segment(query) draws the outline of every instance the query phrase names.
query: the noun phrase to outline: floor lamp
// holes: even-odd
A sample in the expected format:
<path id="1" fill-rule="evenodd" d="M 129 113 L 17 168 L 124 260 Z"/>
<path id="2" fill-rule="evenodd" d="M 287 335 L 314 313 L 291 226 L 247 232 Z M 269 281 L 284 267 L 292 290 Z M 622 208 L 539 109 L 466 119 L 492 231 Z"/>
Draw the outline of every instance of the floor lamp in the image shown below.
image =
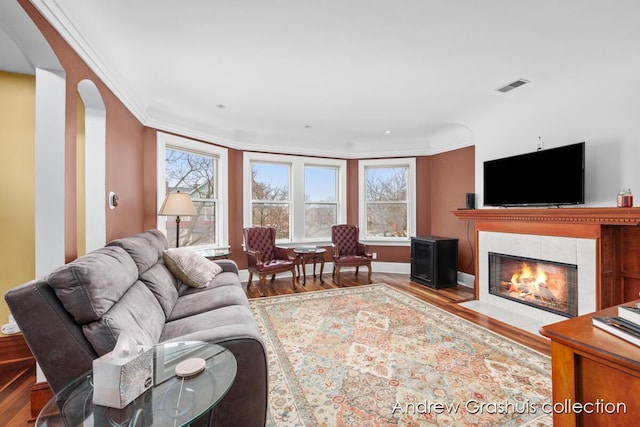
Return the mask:
<path id="1" fill-rule="evenodd" d="M 179 247 L 180 231 L 180 216 L 197 216 L 196 210 L 190 195 L 186 193 L 182 193 L 178 192 L 167 194 L 159 212 L 159 216 L 176 216 L 176 247 Z"/>

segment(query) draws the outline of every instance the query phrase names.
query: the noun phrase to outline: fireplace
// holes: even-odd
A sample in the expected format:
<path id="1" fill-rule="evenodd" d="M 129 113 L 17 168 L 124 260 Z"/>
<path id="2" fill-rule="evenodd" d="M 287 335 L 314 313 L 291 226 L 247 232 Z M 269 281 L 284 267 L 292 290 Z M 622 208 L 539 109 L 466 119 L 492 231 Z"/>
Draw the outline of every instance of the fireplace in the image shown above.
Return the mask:
<path id="1" fill-rule="evenodd" d="M 573 317 L 578 315 L 578 270 L 577 265 L 490 252 L 488 252 L 489 260 L 489 293 L 504 298 L 566 317 Z"/>

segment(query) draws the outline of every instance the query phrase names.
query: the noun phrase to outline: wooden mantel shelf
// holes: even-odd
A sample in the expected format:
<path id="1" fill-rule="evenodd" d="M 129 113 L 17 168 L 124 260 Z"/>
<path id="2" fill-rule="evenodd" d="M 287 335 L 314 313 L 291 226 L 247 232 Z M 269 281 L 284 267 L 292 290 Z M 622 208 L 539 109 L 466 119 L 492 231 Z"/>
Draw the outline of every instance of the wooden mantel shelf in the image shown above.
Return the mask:
<path id="1" fill-rule="evenodd" d="M 458 219 L 474 221 L 498 221 L 521 222 L 590 224 L 597 225 L 640 225 L 640 208 L 615 208 L 604 207 L 600 208 L 535 208 L 473 209 L 452 211 Z"/>

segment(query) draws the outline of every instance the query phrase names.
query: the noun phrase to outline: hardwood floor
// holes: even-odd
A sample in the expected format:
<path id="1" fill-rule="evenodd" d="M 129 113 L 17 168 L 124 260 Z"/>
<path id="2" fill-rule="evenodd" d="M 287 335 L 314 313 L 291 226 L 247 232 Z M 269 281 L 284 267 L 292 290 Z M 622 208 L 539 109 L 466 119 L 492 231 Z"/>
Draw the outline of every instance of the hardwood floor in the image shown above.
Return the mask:
<path id="1" fill-rule="evenodd" d="M 460 286 L 435 290 L 423 285 L 411 281 L 408 274 L 384 273 L 372 272 L 372 283 L 385 283 L 461 317 L 542 353 L 550 355 L 550 343 L 546 338 L 535 335 L 475 312 L 459 305 L 460 302 L 474 300 L 474 294 L 472 289 Z M 321 284 L 319 278 L 307 275 L 305 287 L 302 285 L 302 281 L 296 282 L 296 289 L 292 289 L 291 276 L 286 273 L 278 275 L 273 283 L 266 281 L 265 296 L 272 296 L 329 289 L 342 287 L 355 286 L 366 284 L 366 270 L 360 272 L 357 279 L 353 270 L 341 273 L 342 286 L 338 285 L 333 281 L 330 273 L 322 275 L 325 283 Z M 260 297 L 257 278 L 254 278 L 253 282 L 246 291 L 250 299 Z"/>

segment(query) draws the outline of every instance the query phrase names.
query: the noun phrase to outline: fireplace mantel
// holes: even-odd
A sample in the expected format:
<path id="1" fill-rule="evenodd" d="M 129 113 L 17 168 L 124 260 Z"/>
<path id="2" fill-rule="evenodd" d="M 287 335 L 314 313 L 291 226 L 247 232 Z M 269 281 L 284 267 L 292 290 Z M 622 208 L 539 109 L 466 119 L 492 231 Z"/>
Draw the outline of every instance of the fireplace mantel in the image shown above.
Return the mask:
<path id="1" fill-rule="evenodd" d="M 474 209 L 453 211 L 454 215 L 461 220 L 484 221 L 532 222 L 541 223 L 587 224 L 596 225 L 640 225 L 640 208 L 614 208 L 604 207 L 602 208 L 531 208 L 527 209 L 515 208 L 493 209 Z"/>

